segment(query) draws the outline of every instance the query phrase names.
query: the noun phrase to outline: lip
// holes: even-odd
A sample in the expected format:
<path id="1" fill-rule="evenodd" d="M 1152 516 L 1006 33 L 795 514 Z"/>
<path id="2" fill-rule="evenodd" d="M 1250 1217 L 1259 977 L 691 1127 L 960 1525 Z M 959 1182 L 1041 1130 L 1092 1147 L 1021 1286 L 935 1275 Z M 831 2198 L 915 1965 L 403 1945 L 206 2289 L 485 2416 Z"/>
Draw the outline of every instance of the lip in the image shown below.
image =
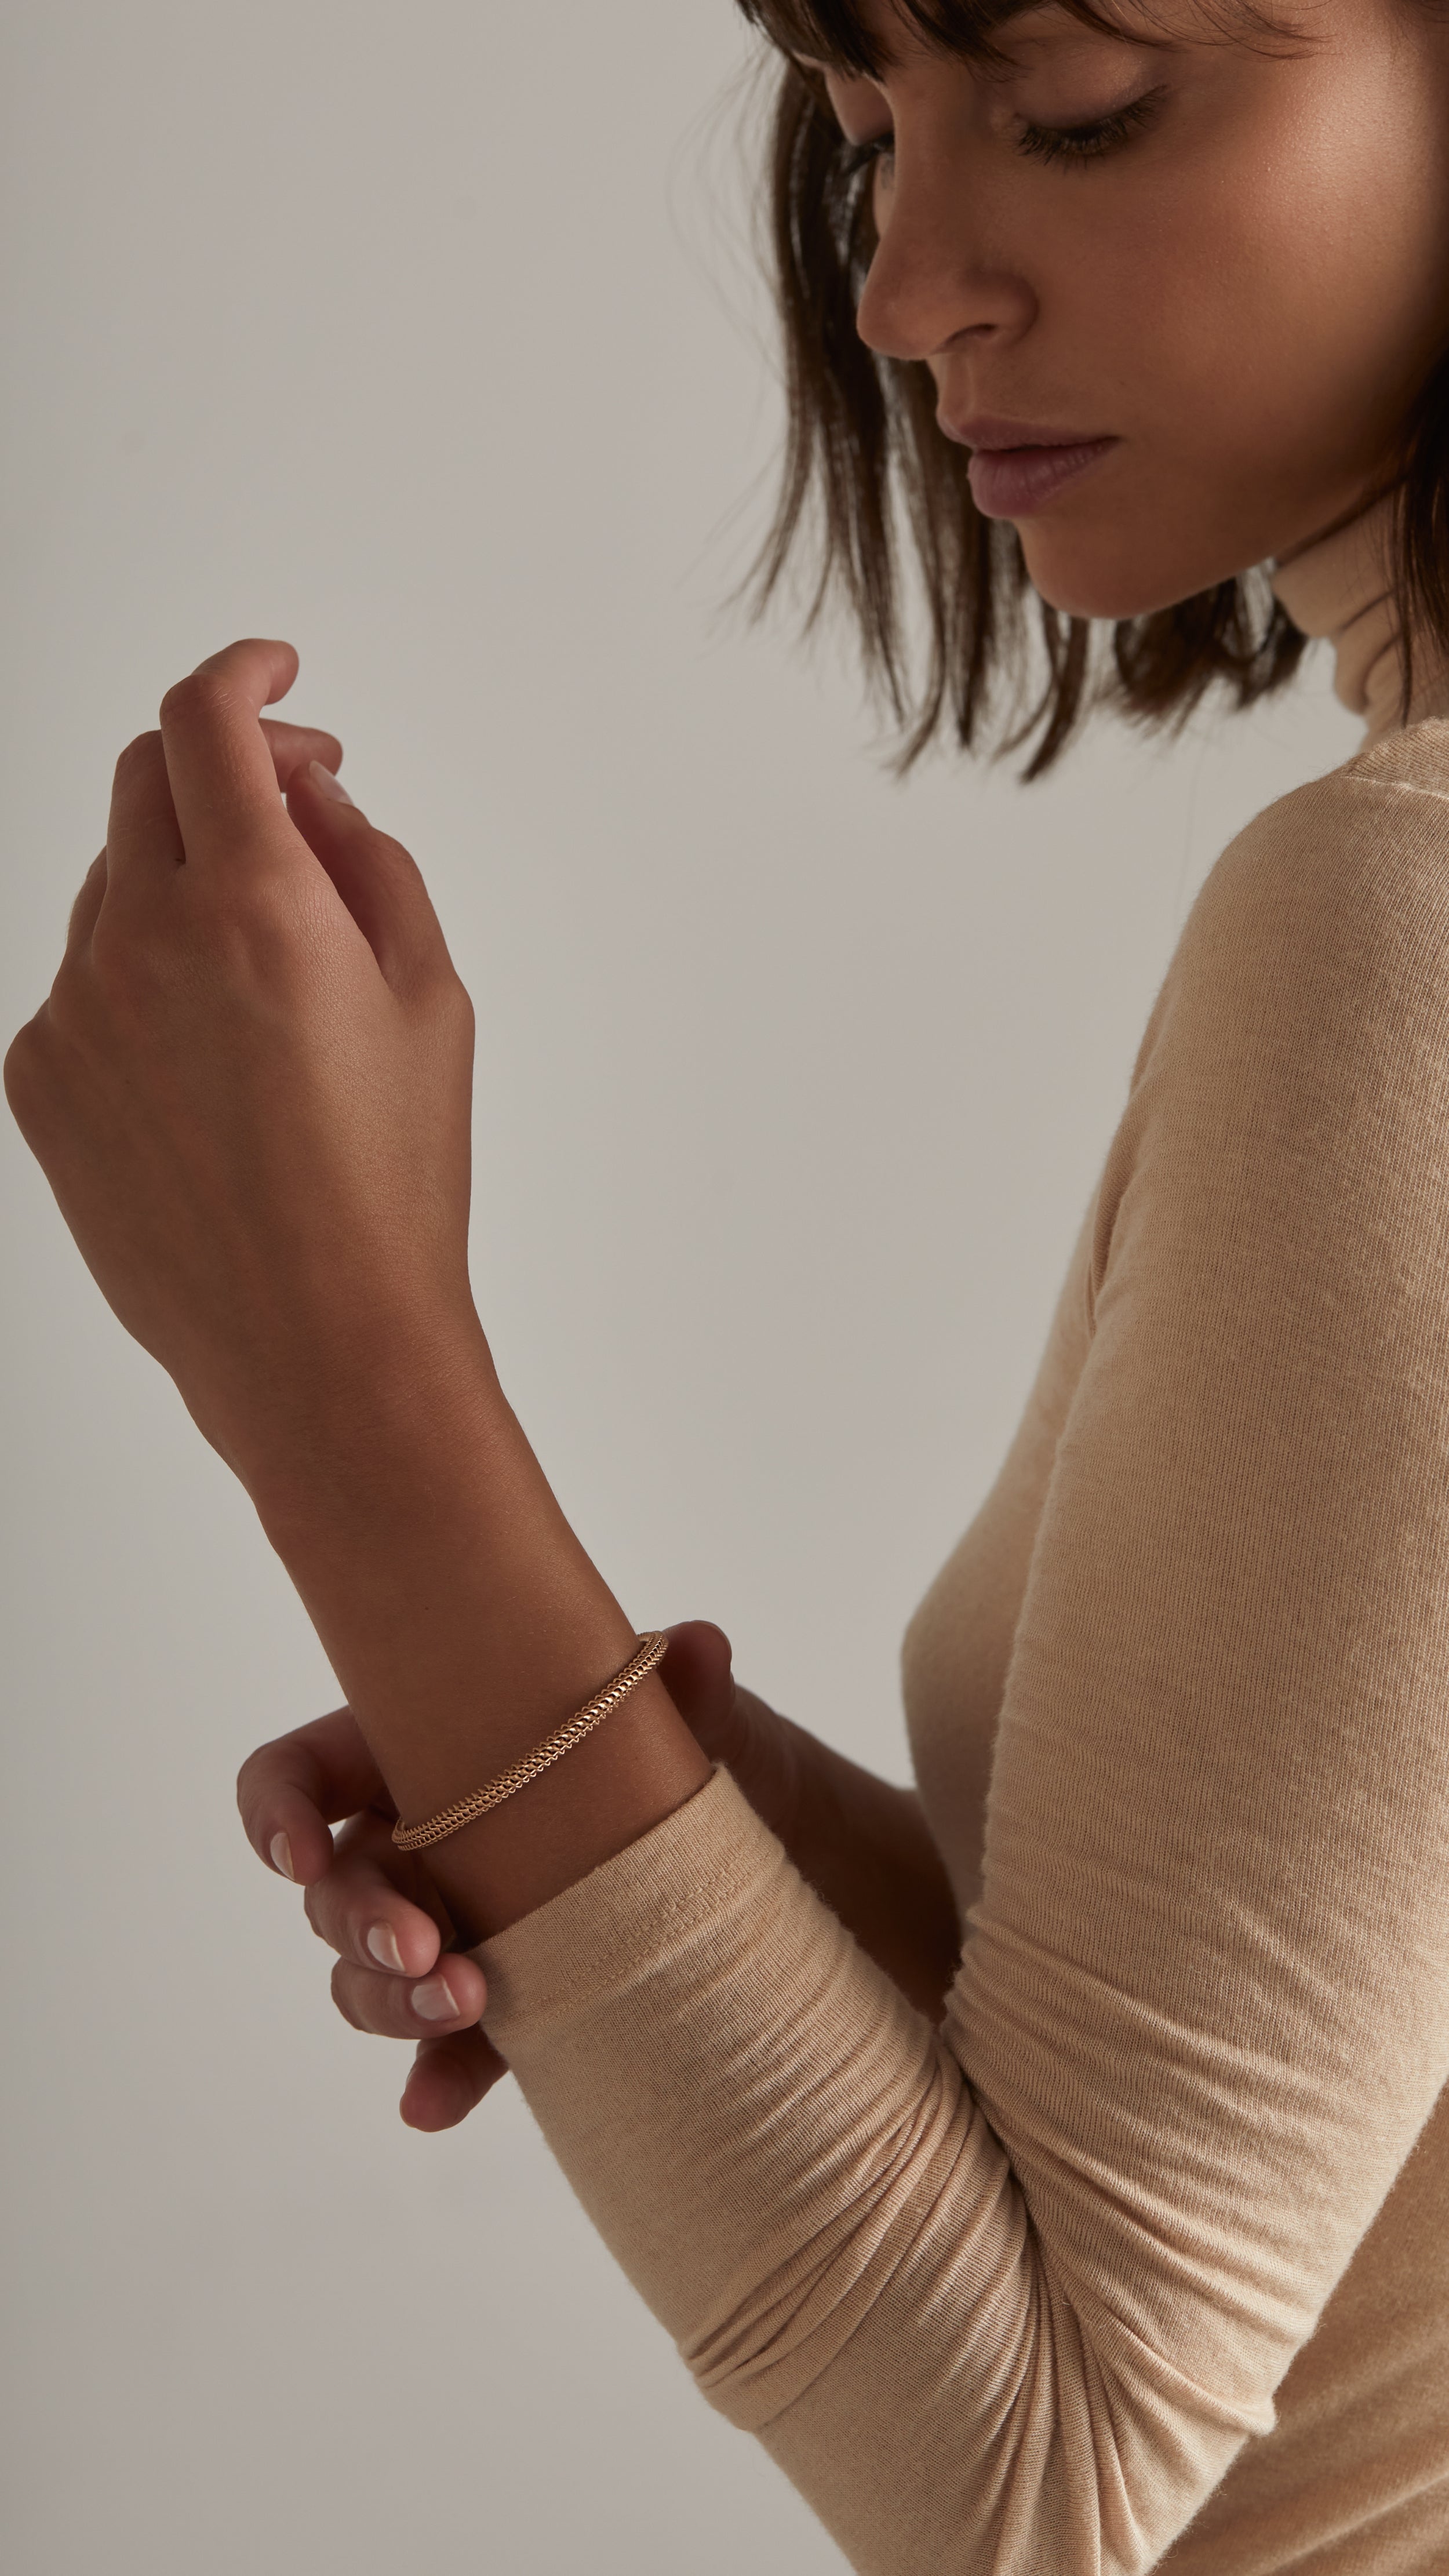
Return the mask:
<path id="1" fill-rule="evenodd" d="M 983 414 L 962 421 L 941 421 L 945 435 L 973 450 L 968 472 L 974 500 L 984 516 L 1013 520 L 1031 516 L 1121 443 L 1115 435 L 1088 437 L 1066 430 Z"/>

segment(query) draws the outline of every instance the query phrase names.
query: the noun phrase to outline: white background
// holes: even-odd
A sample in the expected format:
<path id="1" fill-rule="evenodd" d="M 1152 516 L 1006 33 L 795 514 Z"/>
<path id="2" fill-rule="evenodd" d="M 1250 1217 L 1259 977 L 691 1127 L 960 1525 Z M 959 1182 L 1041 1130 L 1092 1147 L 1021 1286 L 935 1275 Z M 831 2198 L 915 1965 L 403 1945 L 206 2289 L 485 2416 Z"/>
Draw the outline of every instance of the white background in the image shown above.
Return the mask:
<path id="1" fill-rule="evenodd" d="M 727 93 L 750 49 L 725 0 L 617 0 L 593 7 L 366 0 L 54 0 L 11 18 L 4 75 L 7 402 L 3 1019 L 7 1035 L 46 991 L 73 891 L 102 837 L 111 762 L 175 676 L 236 633 L 287 634 L 304 656 L 295 710 L 340 730 L 358 799 L 419 854 L 480 1017 L 475 1280 L 505 1381 L 579 1527 L 640 1624 L 708 1614 L 730 1629 L 743 1675 L 852 1754 L 906 1777 L 895 1658 L 905 1616 L 988 1484 L 1015 1417 L 1160 975 L 1205 869 L 1251 811 L 1356 747 L 1317 660 L 1292 703 L 1159 746 L 1109 730 L 1036 789 L 944 759 L 899 788 L 884 771 L 843 650 L 815 661 L 719 612 L 762 527 L 780 408 L 744 236 L 746 179 Z M 455 2135 L 418 2139 L 395 2116 L 404 2058 L 343 2028 L 296 1896 L 260 1870 L 236 1826 L 231 1783 L 249 1746 L 334 1702 L 325 1663 L 244 1498 L 99 1299 L 9 1121 L 2 1134 L 7 1745 L 2 1779 L 12 2286 L 5 2423 L 14 2576 L 357 2576 L 446 2564 L 522 2576 L 815 2576 L 842 2563 L 765 2457 L 711 2414 L 585 2224 L 508 2087 Z"/>

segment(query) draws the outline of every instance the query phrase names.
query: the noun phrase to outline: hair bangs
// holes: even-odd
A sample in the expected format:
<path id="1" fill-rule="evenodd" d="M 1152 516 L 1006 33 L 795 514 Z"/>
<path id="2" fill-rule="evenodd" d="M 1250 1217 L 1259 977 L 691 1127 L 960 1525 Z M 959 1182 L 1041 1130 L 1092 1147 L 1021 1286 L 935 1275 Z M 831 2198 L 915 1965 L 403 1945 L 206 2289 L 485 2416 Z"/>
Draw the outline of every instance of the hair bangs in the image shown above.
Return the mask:
<path id="1" fill-rule="evenodd" d="M 879 76 L 887 65 L 890 49 L 880 41 L 880 10 L 869 11 L 860 0 L 737 0 L 744 16 L 786 54 L 814 60 L 854 76 Z M 891 7 L 905 29 L 926 44 L 988 68 L 1000 67 L 1005 57 L 995 40 L 998 31 L 1030 5 L 1030 0 L 891 0 Z M 1092 0 L 1060 0 L 1060 5 L 1087 24 L 1114 35 L 1126 32 L 1116 14 Z"/>
<path id="2" fill-rule="evenodd" d="M 1211 691 L 1243 709 L 1287 686 L 1306 647 L 1260 567 L 1159 612 L 1099 623 L 1057 611 L 1033 592 L 1017 530 L 976 510 L 966 449 L 941 437 L 930 366 L 877 354 L 859 338 L 855 314 L 877 244 L 869 176 L 843 134 L 815 65 L 876 77 L 890 69 L 880 0 L 737 0 L 746 18 L 782 53 L 769 144 L 768 235 L 782 332 L 787 428 L 776 511 L 746 588 L 761 613 L 789 575 L 804 574 L 801 619 L 807 633 L 835 606 L 854 624 L 866 681 L 897 728 L 899 768 L 944 736 L 966 751 L 1027 752 L 1023 778 L 1041 777 L 1098 707 L 1148 727 L 1179 728 Z M 1415 625 L 1449 652 L 1449 356 L 1444 357 L 1406 421 L 1396 579 L 1411 667 Z M 1283 0 L 1057 0 L 1079 22 L 1136 45 L 1171 40 L 1187 4 L 1205 39 L 1274 53 L 1313 44 L 1300 11 Z M 896 18 L 932 47 L 985 65 L 1026 0 L 888 0 Z M 1449 0 L 1415 0 L 1417 6 L 1449 15 Z"/>
<path id="3" fill-rule="evenodd" d="M 781 50 L 856 76 L 881 76 L 891 51 L 880 39 L 881 9 L 870 10 L 863 0 L 737 0 L 744 16 Z M 997 37 L 1037 0 L 889 0 L 890 9 L 908 32 L 931 47 L 989 69 L 1002 69 L 1008 59 Z M 1065 13 L 1098 32 L 1128 42 L 1152 44 L 1168 41 L 1160 11 L 1148 0 L 1056 0 Z M 1282 32 L 1273 13 L 1250 0 L 1194 0 L 1200 21 L 1229 38 L 1271 37 Z"/>

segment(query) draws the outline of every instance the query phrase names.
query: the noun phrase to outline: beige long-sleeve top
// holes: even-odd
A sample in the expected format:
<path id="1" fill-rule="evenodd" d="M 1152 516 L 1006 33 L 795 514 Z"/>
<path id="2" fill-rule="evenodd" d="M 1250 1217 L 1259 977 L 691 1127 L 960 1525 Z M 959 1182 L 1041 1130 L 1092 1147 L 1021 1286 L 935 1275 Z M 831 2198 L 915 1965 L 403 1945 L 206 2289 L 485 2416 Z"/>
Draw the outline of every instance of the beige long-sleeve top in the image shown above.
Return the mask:
<path id="1" fill-rule="evenodd" d="M 1372 721 L 1365 753 L 1262 814 L 1218 861 L 1189 918 L 1153 1013 L 1022 1425 L 993 1492 L 911 1622 L 903 1669 L 920 1795 L 966 1913 L 961 1961 L 939 2030 L 908 2005 L 799 1876 L 725 1773 L 620 1857 L 476 1951 L 489 1979 L 488 2028 L 587 2210 L 716 2407 L 760 2438 L 865 2576 L 1085 2576 L 1163 2566 L 1185 2576 L 1428 2576 L 1449 2566 L 1449 720 L 1398 726 L 1392 610 L 1363 524 L 1278 575 L 1291 614 L 1340 640 L 1339 687 Z"/>

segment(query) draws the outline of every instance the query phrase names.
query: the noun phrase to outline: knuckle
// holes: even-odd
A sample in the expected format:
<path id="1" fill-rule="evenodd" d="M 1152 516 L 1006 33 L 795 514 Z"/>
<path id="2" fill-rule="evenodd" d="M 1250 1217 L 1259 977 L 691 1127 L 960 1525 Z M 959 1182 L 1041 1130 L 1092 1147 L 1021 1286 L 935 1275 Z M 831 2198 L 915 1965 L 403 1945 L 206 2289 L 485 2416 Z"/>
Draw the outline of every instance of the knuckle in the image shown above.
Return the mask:
<path id="1" fill-rule="evenodd" d="M 73 1054 L 57 1011 L 54 989 L 40 1012 L 16 1034 L 5 1055 L 3 1071 L 5 1099 L 25 1141 L 44 1162 L 63 1125 L 74 1074 Z"/>
<path id="2" fill-rule="evenodd" d="M 470 994 L 449 961 L 443 960 L 428 995 L 429 1014 L 442 1040 L 450 1046 L 471 1051 L 476 1037 L 476 1014 Z"/>
<path id="3" fill-rule="evenodd" d="M 260 869 L 244 887 L 219 886 L 209 891 L 204 909 L 198 909 L 196 923 L 208 966 L 230 988 L 268 990 L 279 985 L 289 988 L 307 979 L 312 962 L 305 921 L 300 915 L 295 890 L 277 873 Z"/>
<path id="4" fill-rule="evenodd" d="M 73 901 L 67 921 L 67 943 L 73 941 L 85 916 L 93 907 L 97 889 L 104 894 L 108 872 L 107 852 L 103 849 L 91 863 Z"/>
<path id="5" fill-rule="evenodd" d="M 354 2029 L 361 2031 L 365 2026 L 358 2014 L 349 1989 L 349 1982 L 345 1969 L 345 1963 L 338 1961 L 332 1972 L 330 1987 L 333 2003 L 343 2019 Z"/>
<path id="6" fill-rule="evenodd" d="M 90 1026 L 91 990 L 73 959 L 67 956 L 57 969 L 46 1006 L 47 1023 L 54 1039 L 62 1045 L 84 1053 Z M 41 1075 L 44 1061 L 43 1050 L 37 1049 L 35 1072 Z"/>
<path id="7" fill-rule="evenodd" d="M 132 921 L 102 914 L 92 933 L 84 986 L 77 977 L 75 984 L 77 999 L 95 997 L 102 1009 L 115 1015 L 115 1024 L 131 1033 L 134 1019 L 141 1034 L 156 1034 L 158 1008 L 175 989 L 177 966 L 169 944 L 152 930 L 140 928 Z M 57 991 L 65 991 L 71 969 L 64 965 L 57 980 Z"/>
<path id="8" fill-rule="evenodd" d="M 250 1827 L 251 1817 L 260 1815 L 269 1785 L 270 1769 L 267 1759 L 268 1747 L 255 1747 L 240 1765 L 236 1778 L 236 1800 L 239 1811 Z"/>
<path id="9" fill-rule="evenodd" d="M 116 787 L 126 787 L 151 774 L 159 764 L 165 766 L 160 732 L 153 729 L 134 737 L 119 754 L 115 769 Z"/>
<path id="10" fill-rule="evenodd" d="M 215 668 L 203 665 L 172 685 L 163 696 L 160 712 L 163 724 L 203 721 L 225 711 L 232 702 L 233 692 L 225 676 Z"/>
<path id="11" fill-rule="evenodd" d="M 23 1112 L 35 1096 L 40 1074 L 40 1046 L 35 1025 L 32 1021 L 17 1031 L 6 1052 L 3 1069 L 5 1094 L 13 1112 L 23 1122 Z"/>

